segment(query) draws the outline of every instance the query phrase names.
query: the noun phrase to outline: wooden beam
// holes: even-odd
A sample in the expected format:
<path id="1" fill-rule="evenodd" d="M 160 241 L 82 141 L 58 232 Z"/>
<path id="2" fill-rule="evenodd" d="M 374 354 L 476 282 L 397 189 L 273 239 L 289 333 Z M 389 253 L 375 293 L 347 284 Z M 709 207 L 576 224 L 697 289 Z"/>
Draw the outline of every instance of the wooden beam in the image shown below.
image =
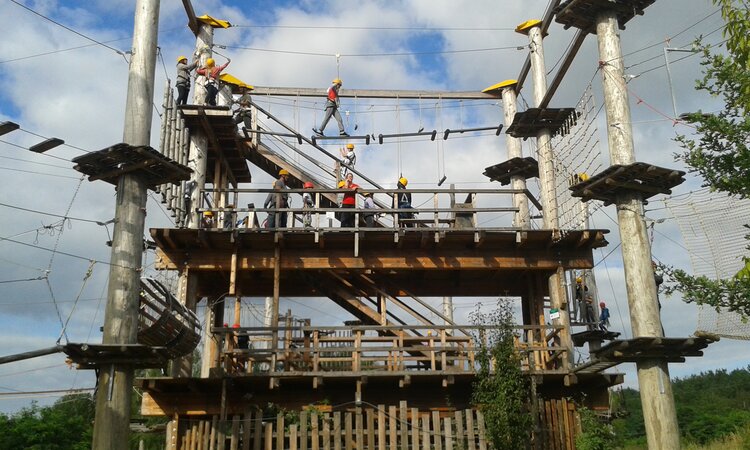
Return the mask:
<path id="1" fill-rule="evenodd" d="M 545 13 L 541 28 L 543 36 L 546 34 L 553 19 L 555 10 L 562 0 L 551 0 Z M 517 79 L 517 83 L 515 89 L 518 94 L 522 88 L 525 80 L 531 68 L 531 56 L 529 53 L 525 62 Z"/>

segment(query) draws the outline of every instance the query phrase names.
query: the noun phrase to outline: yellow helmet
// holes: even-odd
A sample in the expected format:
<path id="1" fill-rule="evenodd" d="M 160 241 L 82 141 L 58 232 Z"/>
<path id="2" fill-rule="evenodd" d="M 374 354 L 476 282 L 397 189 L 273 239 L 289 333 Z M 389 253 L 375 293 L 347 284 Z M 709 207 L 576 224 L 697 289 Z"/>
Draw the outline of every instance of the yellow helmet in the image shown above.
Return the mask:
<path id="1" fill-rule="evenodd" d="M 336 84 L 341 85 L 343 84 L 342 80 L 340 78 L 336 78 L 332 80 L 332 84 Z"/>
<path id="2" fill-rule="evenodd" d="M 583 281 L 582 276 L 581 278 L 580 276 L 576 278 L 576 283 L 582 283 Z"/>
<path id="3" fill-rule="evenodd" d="M 208 58 L 206 61 L 206 66 L 209 67 L 214 67 L 215 65 L 215 60 L 212 58 Z"/>
<path id="4" fill-rule="evenodd" d="M 582 183 L 583 182 L 587 181 L 590 178 L 588 174 L 584 173 L 580 173 L 579 172 L 578 177 Z"/>
<path id="5" fill-rule="evenodd" d="M 408 182 L 408 181 L 405 177 L 402 177 L 397 181 L 405 187 L 407 186 Z"/>
<path id="6" fill-rule="evenodd" d="M 213 216 L 213 212 L 211 211 L 204 211 L 203 215 L 207 217 L 211 217 Z"/>
<path id="7" fill-rule="evenodd" d="M 353 149 L 355 148 L 354 144 L 350 143 L 348 143 L 347 145 L 346 143 L 346 148 L 349 149 Z"/>
<path id="8" fill-rule="evenodd" d="M 339 187 L 337 188 L 341 188 L 346 186 L 346 182 L 344 181 L 340 181 L 337 186 Z"/>
<path id="9" fill-rule="evenodd" d="M 279 174 L 279 176 L 285 175 L 289 175 L 289 172 L 287 170 L 283 169 L 281 169 L 278 174 Z"/>
<path id="10" fill-rule="evenodd" d="M 180 56 L 177 58 L 177 62 L 179 62 L 183 60 L 187 61 L 187 57 L 185 56 Z"/>

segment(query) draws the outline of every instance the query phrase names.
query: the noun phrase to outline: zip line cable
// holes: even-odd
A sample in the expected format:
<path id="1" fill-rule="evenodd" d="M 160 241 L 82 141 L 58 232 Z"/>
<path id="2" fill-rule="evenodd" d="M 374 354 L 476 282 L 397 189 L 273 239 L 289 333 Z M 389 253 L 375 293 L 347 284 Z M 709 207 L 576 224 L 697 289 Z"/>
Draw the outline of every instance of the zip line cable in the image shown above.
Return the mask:
<path id="1" fill-rule="evenodd" d="M 444 54 L 454 54 L 508 50 L 522 50 L 526 46 L 512 46 L 484 48 L 455 50 L 408 52 L 377 53 L 361 54 L 341 54 L 314 52 L 295 51 L 291 50 L 268 49 L 253 47 L 238 46 L 221 44 L 214 44 L 214 46 L 225 49 L 232 49 L 285 54 L 309 56 L 332 57 L 365 57 L 409 56 Z"/>

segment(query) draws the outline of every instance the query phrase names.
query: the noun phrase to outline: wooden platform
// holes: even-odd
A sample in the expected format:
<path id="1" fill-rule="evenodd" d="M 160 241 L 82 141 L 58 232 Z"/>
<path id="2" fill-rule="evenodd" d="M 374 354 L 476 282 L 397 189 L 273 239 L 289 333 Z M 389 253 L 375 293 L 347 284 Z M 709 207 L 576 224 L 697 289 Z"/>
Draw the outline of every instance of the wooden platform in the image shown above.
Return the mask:
<path id="1" fill-rule="evenodd" d="M 570 187 L 573 197 L 580 197 L 582 201 L 597 200 L 603 201 L 605 205 L 613 204 L 618 196 L 632 192 L 637 192 L 641 194 L 644 200 L 659 194 L 671 194 L 671 189 L 685 181 L 684 176 L 686 172 L 659 167 L 646 163 L 637 162 L 626 166 L 620 165 L 614 165 L 593 176 L 586 181 L 576 184 Z"/>
<path id="2" fill-rule="evenodd" d="M 237 127 L 233 120 L 232 110 L 225 106 L 182 105 L 177 108 L 181 113 L 189 130 L 192 134 L 197 130 L 202 130 L 208 138 L 208 158 L 206 176 L 206 182 L 215 184 L 214 176 L 216 163 L 221 164 L 229 171 L 230 181 L 237 183 L 248 183 L 252 181 L 246 158 L 247 154 L 247 145 L 244 141 L 244 137 L 239 134 Z"/>
<path id="3" fill-rule="evenodd" d="M 71 161 L 75 164 L 74 169 L 88 176 L 90 181 L 102 180 L 117 186 L 120 176 L 126 174 L 136 174 L 144 179 L 148 187 L 152 189 L 156 186 L 165 183 L 172 183 L 176 184 L 183 180 L 189 180 L 191 169 L 168 158 L 149 146 L 132 146 L 123 142 L 104 149 L 77 157 Z"/>
<path id="4" fill-rule="evenodd" d="M 556 271 L 560 264 L 569 269 L 587 269 L 593 266 L 592 249 L 606 245 L 605 230 L 576 230 L 567 232 L 561 237 L 550 230 L 506 231 L 482 231 L 477 235 L 474 230 L 447 229 L 437 243 L 433 232 L 413 228 L 396 231 L 368 231 L 362 234 L 355 256 L 355 231 L 332 231 L 318 234 L 301 230 L 281 233 L 280 252 L 281 296 L 321 296 L 320 292 L 306 279 L 320 271 L 353 271 L 370 273 L 376 285 L 392 285 L 418 296 L 459 296 L 494 295 L 502 291 L 508 295 L 526 295 L 524 277 L 533 274 L 548 274 Z M 181 229 L 151 229 L 151 235 L 159 246 L 155 268 L 173 270 L 187 266 L 201 279 L 200 284 L 206 286 L 202 292 L 210 292 L 210 286 L 225 286 L 233 269 L 237 277 L 237 289 L 245 295 L 268 295 L 272 292 L 276 233 L 259 230 L 238 231 Z M 367 294 L 378 295 L 374 290 Z"/>
<path id="5" fill-rule="evenodd" d="M 517 138 L 523 138 L 536 137 L 540 131 L 546 129 L 550 131 L 553 136 L 560 134 L 567 134 L 568 129 L 575 123 L 576 115 L 575 108 L 530 108 L 525 111 L 516 113 L 513 122 L 508 128 L 506 133 Z"/>
<path id="6" fill-rule="evenodd" d="M 588 330 L 576 333 L 571 334 L 571 337 L 575 346 L 578 347 L 582 347 L 587 343 L 593 341 L 613 340 L 620 336 L 620 333 L 616 332 L 609 331 L 605 331 L 598 329 L 593 330 Z"/>
<path id="7" fill-rule="evenodd" d="M 93 369 L 110 364 L 126 364 L 136 368 L 153 368 L 164 367 L 170 358 L 170 354 L 165 347 L 153 347 L 137 344 L 103 344 L 67 343 L 63 350 L 72 362 L 78 365 L 78 369 Z"/>
<path id="8" fill-rule="evenodd" d="M 618 23 L 620 29 L 625 29 L 625 24 L 629 21 L 636 15 L 643 15 L 646 8 L 655 2 L 655 0 L 567 0 L 558 6 L 555 10 L 555 20 L 567 29 L 571 27 L 578 28 L 592 33 L 596 33 L 596 18 L 602 12 L 614 9 L 617 15 Z"/>
<path id="9" fill-rule="evenodd" d="M 484 175 L 490 178 L 491 181 L 498 181 L 503 185 L 507 185 L 511 183 L 511 178 L 515 176 L 519 176 L 525 179 L 536 178 L 539 176 L 538 162 L 532 157 L 516 157 L 501 163 L 485 168 Z"/>

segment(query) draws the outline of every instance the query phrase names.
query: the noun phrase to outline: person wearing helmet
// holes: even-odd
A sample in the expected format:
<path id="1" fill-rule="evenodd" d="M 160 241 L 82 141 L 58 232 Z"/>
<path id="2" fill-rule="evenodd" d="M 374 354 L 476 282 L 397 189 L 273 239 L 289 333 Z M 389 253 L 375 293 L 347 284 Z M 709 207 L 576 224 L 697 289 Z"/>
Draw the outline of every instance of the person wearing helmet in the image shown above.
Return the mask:
<path id="1" fill-rule="evenodd" d="M 329 121 L 332 115 L 336 119 L 339 129 L 339 134 L 342 136 L 349 136 L 345 130 L 341 116 L 338 110 L 340 105 L 339 98 L 339 91 L 342 85 L 342 79 L 337 78 L 332 80 L 332 84 L 327 91 L 327 101 L 324 109 L 325 113 L 324 118 L 321 124 L 320 128 L 313 128 L 313 132 L 318 135 L 322 136 Z"/>
<path id="2" fill-rule="evenodd" d="M 212 211 L 205 211 L 203 212 L 202 221 L 202 227 L 205 229 L 214 228 L 214 215 Z"/>
<path id="3" fill-rule="evenodd" d="M 348 143 L 345 147 L 340 149 L 340 152 L 342 159 L 340 163 L 341 177 L 345 178 L 349 170 L 353 168 L 356 162 L 356 155 L 354 150 L 355 148 L 354 144 Z"/>
<path id="4" fill-rule="evenodd" d="M 196 57 L 193 62 L 189 64 L 186 56 L 179 56 L 177 60 L 177 71 L 176 82 L 175 84 L 178 92 L 178 96 L 176 102 L 177 106 L 186 104 L 190 88 L 190 83 L 191 77 L 190 72 L 198 66 L 199 62 Z"/>
<path id="5" fill-rule="evenodd" d="M 344 185 L 342 189 L 345 189 L 341 203 L 341 208 L 345 210 L 356 208 L 356 193 L 359 186 L 353 182 L 353 173 L 348 173 L 345 180 Z M 350 228 L 355 226 L 355 212 L 341 211 L 341 228 Z"/>
<path id="6" fill-rule="evenodd" d="M 242 87 L 240 97 L 233 103 L 240 105 L 234 116 L 234 124 L 237 125 L 243 123 L 246 129 L 252 129 L 251 114 L 251 102 L 250 89 L 247 87 Z"/>
<path id="7" fill-rule="evenodd" d="M 305 192 L 302 196 L 303 208 L 303 223 L 305 228 L 308 228 L 312 226 L 312 214 L 311 212 L 314 206 L 314 202 L 312 196 L 309 192 Z M 314 187 L 313 182 L 306 182 L 302 185 L 304 189 L 313 189 Z"/>
<path id="8" fill-rule="evenodd" d="M 288 208 L 288 194 L 280 192 L 287 189 L 287 182 L 290 175 L 288 171 L 282 168 L 279 172 L 279 178 L 275 180 L 272 186 L 275 192 L 270 192 L 266 198 L 264 205 L 265 209 L 276 209 Z M 267 228 L 276 228 L 276 226 L 283 227 L 287 224 L 287 211 L 270 211 L 268 215 L 267 224 Z"/>
<path id="9" fill-rule="evenodd" d="M 400 209 L 412 209 L 412 195 L 408 192 L 396 193 L 392 206 L 392 207 Z M 400 177 L 397 183 L 397 188 L 400 190 L 405 190 L 408 184 L 408 180 L 404 177 Z M 406 219 L 414 219 L 414 213 L 410 212 L 399 212 L 398 217 L 399 221 Z M 414 223 L 400 222 L 401 226 L 409 227 L 414 226 Z"/>
<path id="10" fill-rule="evenodd" d="M 604 302 L 600 302 L 599 305 L 600 308 L 599 325 L 600 330 L 607 332 L 607 328 L 610 324 L 609 322 L 610 314 L 609 310 Z"/>
<path id="11" fill-rule="evenodd" d="M 367 228 L 373 228 L 375 225 L 375 213 L 366 211 L 370 210 L 374 210 L 375 206 L 372 193 L 370 192 L 363 192 L 362 194 L 364 197 L 364 208 L 366 212 L 363 213 L 363 218 L 365 222 Z"/>
<path id="12" fill-rule="evenodd" d="M 575 294 L 575 299 L 577 303 L 579 312 L 579 320 L 582 322 L 586 322 L 587 317 L 586 308 L 587 306 L 584 301 L 584 297 L 588 292 L 588 286 L 584 285 L 582 276 L 578 276 L 576 279 Z"/>
<path id="13" fill-rule="evenodd" d="M 206 93 L 205 104 L 213 106 L 216 106 L 216 98 L 219 89 L 218 84 L 221 73 L 230 63 L 231 59 L 227 58 L 227 62 L 220 66 L 216 66 L 214 58 L 207 58 L 205 67 L 197 69 L 197 74 L 205 76 L 205 83 Z"/>

